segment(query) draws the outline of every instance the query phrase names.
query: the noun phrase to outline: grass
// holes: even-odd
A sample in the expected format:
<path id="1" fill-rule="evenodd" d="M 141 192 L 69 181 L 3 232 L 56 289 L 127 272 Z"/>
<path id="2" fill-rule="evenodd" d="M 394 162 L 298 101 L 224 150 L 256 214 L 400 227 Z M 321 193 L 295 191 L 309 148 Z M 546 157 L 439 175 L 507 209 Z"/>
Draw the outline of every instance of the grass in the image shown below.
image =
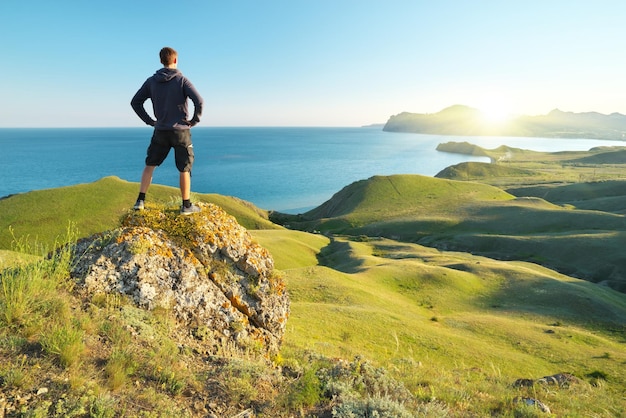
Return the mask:
<path id="1" fill-rule="evenodd" d="M 556 416 L 618 416 L 626 414 L 624 391 L 626 300 L 625 294 L 549 269 L 557 259 L 581 272 L 585 268 L 607 278 L 597 271 L 620 258 L 623 218 L 618 213 L 576 210 L 569 190 L 557 199 L 519 199 L 491 185 L 411 176 L 392 176 L 360 181 L 338 193 L 331 202 L 308 214 L 307 228 L 336 232 L 328 235 L 283 229 L 269 222 L 266 213 L 236 199 L 202 194 L 195 199 L 220 202 L 249 229 L 255 240 L 270 251 L 286 283 L 291 299 L 291 313 L 281 353 L 270 363 L 254 354 L 218 342 L 209 354 L 200 336 L 176 335 L 169 311 L 144 311 L 118 295 L 89 296 L 77 294 L 66 274 L 69 261 L 61 250 L 51 259 L 44 257 L 66 231 L 69 221 L 83 234 L 117 225 L 135 196 L 137 186 L 111 177 L 91 184 L 15 196 L 0 201 L 0 222 L 8 231 L 0 231 L 0 247 L 13 258 L 0 266 L 3 290 L 0 296 L 0 384 L 7 400 L 35 392 L 45 383 L 49 395 L 34 397 L 17 414 L 83 416 L 233 416 L 251 408 L 258 416 L 365 416 L 376 413 L 382 416 L 541 416 L 536 408 L 514 400 L 527 397 L 545 402 Z M 562 372 L 572 373 L 579 381 L 565 388 L 538 384 L 515 388 L 516 379 L 535 379 Z M 73 209 L 65 201 L 84 201 L 83 194 L 100 195 L 115 194 L 92 211 Z M 154 186 L 154 205 L 176 205 L 176 189 Z M 16 211 L 25 201 L 43 209 L 20 219 Z M 601 199 L 606 193 L 587 192 L 588 201 Z M 561 205 L 565 198 L 572 206 Z"/>
<path id="2" fill-rule="evenodd" d="M 466 183 L 435 179 L 426 176 L 406 175 L 394 175 L 392 176 L 375 176 L 367 180 L 362 180 L 345 187 L 330 200 L 318 207 L 302 215 L 305 220 L 310 220 L 343 217 L 353 224 L 358 225 L 417 215 L 423 215 L 430 212 L 442 216 L 453 215 L 457 213 L 455 209 L 461 205 L 474 201 L 496 201 L 514 199 L 510 195 L 497 188 L 477 183 Z"/>
<path id="3" fill-rule="evenodd" d="M 620 370 L 626 360 L 622 336 L 626 310 L 626 300 L 621 294 L 526 263 L 505 263 L 458 253 L 441 253 L 415 245 L 397 245 L 393 241 L 382 240 L 386 250 L 384 259 L 373 255 L 372 243 L 350 243 L 351 250 L 335 261 L 341 270 L 353 264 L 353 259 L 362 259 L 361 267 L 344 272 L 319 266 L 308 266 L 288 274 L 288 287 L 291 291 L 292 311 L 285 343 L 285 356 L 296 356 L 302 350 L 310 350 L 331 357 L 351 358 L 358 355 L 373 359 L 390 370 L 412 391 L 425 399 L 436 399 L 464 413 L 482 415 L 494 410 L 514 412 L 499 403 L 519 395 L 521 391 L 510 387 L 520 377 L 539 377 L 567 370 L 584 379 L 579 389 L 591 394 L 603 404 L 595 407 L 579 399 L 570 407 L 570 394 L 563 390 L 551 400 L 552 408 L 561 408 L 574 415 L 594 411 L 602 417 L 603 409 L 623 412 L 626 405 L 621 400 L 610 406 L 617 387 L 608 388 L 620 380 Z M 613 384 L 594 387 L 592 381 L 583 378 L 596 369 L 608 371 Z"/>
<path id="4" fill-rule="evenodd" d="M 49 396 L 42 396 L 23 403 L 21 412 L 3 407 L 2 412 L 12 417 L 13 412 L 30 416 L 170 416 L 174 415 L 193 416 L 188 406 L 181 409 L 180 400 L 184 392 L 197 403 L 202 401 L 206 376 L 213 375 L 216 368 L 190 347 L 181 350 L 187 340 L 179 335 L 172 334 L 172 313 L 159 311 L 146 311 L 133 306 L 124 296 L 102 295 L 84 299 L 72 291 L 68 275 L 57 274 L 61 267 L 68 269 L 70 261 L 63 251 L 53 253 L 52 259 L 43 259 L 32 264 L 21 264 L 16 268 L 1 271 L 0 280 L 5 290 L 0 296 L 0 384 L 3 394 L 14 408 L 17 399 L 44 386 Z M 262 360 L 251 357 L 253 361 L 263 364 L 268 375 L 274 372 Z M 224 413 L 230 414 L 230 410 L 225 408 Z"/>
<path id="5" fill-rule="evenodd" d="M 517 198 L 496 187 L 479 183 L 404 175 L 402 176 L 376 177 L 355 183 L 345 188 L 322 206 L 299 216 L 275 215 L 270 217 L 296 229 L 354 236 L 384 237 L 443 249 L 474 253 L 502 260 L 521 260 L 540 264 L 566 274 L 607 285 L 619 291 L 626 291 L 626 259 L 621 254 L 621 246 L 626 230 L 626 224 L 622 214 L 597 210 L 576 210 L 571 201 L 553 203 L 531 195 L 540 189 L 527 190 L 523 197 Z M 596 202 L 588 205 L 598 208 L 600 196 L 611 197 L 615 205 L 618 193 L 626 196 L 619 188 L 623 182 L 616 182 L 608 186 L 603 183 L 597 185 L 599 192 L 588 191 L 583 195 Z M 571 198 L 572 191 L 553 195 Z M 586 184 L 587 189 L 593 188 L 596 184 Z"/>
<path id="6" fill-rule="evenodd" d="M 138 185 L 115 177 L 107 177 L 91 183 L 30 192 L 11 196 L 0 201 L 0 250 L 11 250 L 16 237 L 28 240 L 31 246 L 36 242 L 51 247 L 57 237 L 64 234 L 68 223 L 72 223 L 80 236 L 85 236 L 115 228 L 119 223 L 120 217 L 127 213 L 136 199 Z M 240 199 L 213 194 L 194 194 L 192 199 L 209 203 L 215 203 L 237 219 L 240 224 L 249 229 L 266 228 L 264 229 L 279 228 L 267 220 L 267 213 Z M 154 185 L 149 189 L 147 206 L 156 206 L 176 204 L 180 201 L 180 191 L 175 188 L 159 185 Z M 24 207 L 32 209 L 25 212 Z"/>
<path id="7" fill-rule="evenodd" d="M 554 361 L 561 368 L 573 368 L 573 363 L 585 364 L 587 356 L 579 356 L 578 348 L 569 347 L 571 340 L 587 335 L 595 347 L 612 346 L 612 353 L 624 351 L 618 342 L 610 343 L 611 338 L 589 336 L 584 327 L 595 327 L 594 322 L 598 318 L 607 318 L 608 330 L 624 321 L 624 298 L 614 292 L 525 263 L 512 264 L 457 253 L 447 254 L 415 245 L 399 244 L 392 241 L 381 241 L 372 249 L 372 243 L 350 243 L 351 250 L 334 262 L 343 272 L 313 265 L 288 274 L 292 300 L 292 314 L 286 339 L 287 349 L 299 350 L 303 347 L 332 356 L 350 357 L 359 353 L 378 359 L 385 359 L 391 369 L 398 360 L 404 360 L 409 364 L 421 363 L 419 370 L 435 375 L 455 364 L 465 364 L 467 368 L 496 367 L 501 378 L 504 372 L 510 378 L 527 375 L 533 369 L 538 375 L 554 373 Z M 556 320 L 569 324 L 557 330 L 557 335 L 545 332 Z M 578 309 L 581 304 L 595 309 L 594 320 L 590 319 L 586 310 Z M 375 251 L 385 255 L 376 261 Z M 345 266 L 353 266 L 359 258 L 361 262 L 359 268 Z M 568 334 L 564 337 L 559 335 L 564 329 Z M 562 295 L 554 302 L 554 294 Z M 619 367 L 620 360 L 612 367 Z M 541 283 L 535 277 L 543 277 Z"/>
<path id="8" fill-rule="evenodd" d="M 256 241 L 262 246 L 268 248 L 272 248 L 272 255 L 276 264 L 280 266 L 279 270 L 289 270 L 313 265 L 317 264 L 317 259 L 320 248 L 325 246 L 329 243 L 329 239 L 321 235 L 305 233 L 300 231 L 280 230 L 254 230 L 250 232 Z"/>
<path id="9" fill-rule="evenodd" d="M 24 262 L 28 263 L 33 261 L 38 257 L 33 255 L 25 254 L 21 252 L 9 250 L 0 250 L 0 266 L 6 268 L 12 267 Z"/>
<path id="10" fill-rule="evenodd" d="M 83 340 L 83 331 L 74 324 L 68 323 L 56 324 L 50 329 L 44 332 L 40 338 L 40 344 L 45 352 L 57 357 L 61 366 L 67 368 L 79 362 L 85 350 L 85 346 Z"/>

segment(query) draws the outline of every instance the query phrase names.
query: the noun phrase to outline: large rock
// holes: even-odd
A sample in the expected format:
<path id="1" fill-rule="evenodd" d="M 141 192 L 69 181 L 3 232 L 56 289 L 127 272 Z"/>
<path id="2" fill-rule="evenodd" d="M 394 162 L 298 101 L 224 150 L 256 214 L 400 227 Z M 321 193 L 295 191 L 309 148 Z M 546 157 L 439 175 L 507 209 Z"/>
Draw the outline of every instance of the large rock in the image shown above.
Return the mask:
<path id="1" fill-rule="evenodd" d="M 270 253 L 253 241 L 248 231 L 237 223 L 236 219 L 214 204 L 201 204 L 201 213 L 183 217 L 176 211 L 149 209 L 142 212 L 128 214 L 123 220 L 121 228 L 80 240 L 74 249 L 75 261 L 72 273 L 85 292 L 92 294 L 117 292 L 130 296 L 136 305 L 149 309 L 160 307 L 174 311 L 179 327 L 188 327 L 190 333 L 207 342 L 208 346 L 234 342 L 238 347 L 259 349 L 269 355 L 276 353 L 280 346 L 289 314 L 289 300 L 283 280 L 275 269 Z"/>

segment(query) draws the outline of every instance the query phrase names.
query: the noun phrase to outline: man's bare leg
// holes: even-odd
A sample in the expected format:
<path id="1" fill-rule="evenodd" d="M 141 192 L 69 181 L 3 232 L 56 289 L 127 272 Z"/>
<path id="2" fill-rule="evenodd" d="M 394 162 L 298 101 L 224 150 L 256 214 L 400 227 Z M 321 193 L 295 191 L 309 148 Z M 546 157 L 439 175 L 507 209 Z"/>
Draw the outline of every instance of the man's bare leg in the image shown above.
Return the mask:
<path id="1" fill-rule="evenodd" d="M 180 172 L 180 184 L 181 196 L 183 200 L 183 204 L 181 208 L 181 214 L 188 215 L 194 213 L 200 212 L 202 210 L 197 206 L 192 204 L 190 200 L 190 191 L 191 177 L 190 172 Z"/>
<path id="2" fill-rule="evenodd" d="M 180 172 L 179 181 L 182 200 L 190 200 L 190 191 L 191 179 L 190 172 Z"/>
<path id="3" fill-rule="evenodd" d="M 140 188 L 140 192 L 134 207 L 135 210 L 144 210 L 144 205 L 145 195 L 150 185 L 151 185 L 153 173 L 156 167 L 157 166 L 145 166 L 144 170 L 143 170 L 141 179 Z"/>
<path id="4" fill-rule="evenodd" d="M 145 166 L 145 167 L 142 174 L 140 188 L 140 193 L 147 193 L 148 189 L 151 184 L 154 170 L 155 170 L 156 166 Z"/>

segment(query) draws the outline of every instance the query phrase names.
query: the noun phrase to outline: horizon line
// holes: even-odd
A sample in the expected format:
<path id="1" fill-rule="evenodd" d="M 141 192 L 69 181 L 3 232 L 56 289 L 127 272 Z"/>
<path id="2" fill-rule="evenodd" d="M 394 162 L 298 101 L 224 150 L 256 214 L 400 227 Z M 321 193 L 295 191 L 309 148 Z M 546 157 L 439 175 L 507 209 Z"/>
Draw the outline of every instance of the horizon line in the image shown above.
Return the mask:
<path id="1" fill-rule="evenodd" d="M 262 128 L 374 128 L 385 125 L 385 123 L 373 123 L 375 124 L 361 125 L 220 125 L 198 126 L 192 128 L 194 129 L 221 128 L 253 128 L 257 129 Z M 93 125 L 95 126 L 0 126 L 0 129 L 155 129 L 150 126 L 128 126 L 124 125 L 116 126 L 99 126 Z"/>

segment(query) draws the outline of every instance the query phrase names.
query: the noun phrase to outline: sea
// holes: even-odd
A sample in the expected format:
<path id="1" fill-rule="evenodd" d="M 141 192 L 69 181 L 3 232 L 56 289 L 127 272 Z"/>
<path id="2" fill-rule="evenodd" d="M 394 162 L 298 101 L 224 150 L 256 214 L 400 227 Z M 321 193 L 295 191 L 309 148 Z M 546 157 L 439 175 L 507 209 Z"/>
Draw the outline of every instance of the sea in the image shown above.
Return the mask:
<path id="1" fill-rule="evenodd" d="M 192 130 L 195 158 L 192 174 L 192 193 L 215 193 L 239 198 L 250 202 L 260 208 L 288 213 L 302 213 L 321 204 L 350 183 L 379 175 L 408 174 L 435 175 L 446 167 L 466 161 L 489 161 L 485 158 L 436 151 L 437 144 L 448 142 L 468 142 L 490 149 L 503 145 L 538 151 L 586 150 L 598 146 L 624 146 L 626 142 L 586 139 L 448 136 L 385 132 L 379 127 L 197 127 Z M 0 128 L 0 197 L 32 191 L 92 182 L 107 176 L 116 176 L 126 181 L 139 182 L 152 129 L 146 128 Z M 161 166 L 154 171 L 153 183 L 178 187 L 178 176 L 172 152 Z"/>

